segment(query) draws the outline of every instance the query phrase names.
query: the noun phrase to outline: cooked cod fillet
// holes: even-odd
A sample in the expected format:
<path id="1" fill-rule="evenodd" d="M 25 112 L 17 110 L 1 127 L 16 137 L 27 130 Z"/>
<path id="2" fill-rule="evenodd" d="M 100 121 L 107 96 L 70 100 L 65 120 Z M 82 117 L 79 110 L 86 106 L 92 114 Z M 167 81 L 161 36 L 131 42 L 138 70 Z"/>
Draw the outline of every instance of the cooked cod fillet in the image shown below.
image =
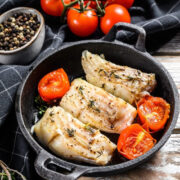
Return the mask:
<path id="1" fill-rule="evenodd" d="M 110 93 L 114 95 L 123 99 L 131 104 L 133 104 L 140 99 L 143 95 L 149 93 L 147 92 L 152 92 L 156 85 L 156 83 L 155 74 L 152 74 L 144 73 L 139 70 L 131 68 L 130 67 L 117 65 L 105 60 L 98 55 L 90 53 L 89 51 L 85 50 L 82 54 L 82 65 L 85 72 L 87 81 L 92 84 L 103 88 Z"/>
<path id="2" fill-rule="evenodd" d="M 72 116 L 71 114 L 67 112 L 59 106 L 55 107 L 48 108 L 41 120 L 34 126 L 34 131 L 39 140 L 57 155 L 67 158 L 99 165 L 106 165 L 111 159 L 113 153 L 117 146 L 111 142 L 106 136 L 102 135 L 99 131 L 94 129 L 89 126 L 84 124 L 80 121 Z"/>
<path id="3" fill-rule="evenodd" d="M 70 89 L 65 95 L 60 102 L 60 106 L 84 123 L 86 123 L 103 131 L 111 133 L 119 133 L 128 126 L 131 125 L 137 113 L 134 107 L 123 100 L 112 95 L 107 92 L 103 89 L 95 86 L 79 78 L 74 80 L 71 85 Z"/>

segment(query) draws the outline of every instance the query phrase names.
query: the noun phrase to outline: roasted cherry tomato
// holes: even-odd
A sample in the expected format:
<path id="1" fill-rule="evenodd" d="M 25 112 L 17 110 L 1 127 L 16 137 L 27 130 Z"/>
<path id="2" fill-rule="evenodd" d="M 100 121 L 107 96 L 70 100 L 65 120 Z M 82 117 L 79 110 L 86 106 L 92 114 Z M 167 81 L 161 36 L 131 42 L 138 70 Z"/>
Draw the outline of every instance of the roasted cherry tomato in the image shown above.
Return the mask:
<path id="1" fill-rule="evenodd" d="M 98 18 L 96 12 L 91 7 L 87 7 L 87 9 L 83 12 L 78 12 L 78 11 L 74 9 L 70 9 L 68 12 L 67 17 L 67 23 L 71 31 L 76 35 L 81 37 L 85 37 L 90 35 L 95 32 L 96 29 L 98 25 Z M 75 5 L 74 8 L 79 9 L 80 9 L 80 7 L 79 5 Z"/>
<path id="2" fill-rule="evenodd" d="M 113 26 L 115 24 L 119 22 L 125 22 L 130 23 L 131 21 L 130 15 L 127 9 L 124 7 L 120 5 L 116 4 L 114 4 L 107 6 L 105 9 L 105 15 L 101 18 L 100 25 L 101 29 L 104 34 L 107 34 Z"/>
<path id="3" fill-rule="evenodd" d="M 44 101 L 49 102 L 53 100 L 61 98 L 69 89 L 70 87 L 70 85 L 67 74 L 66 73 L 62 68 L 60 68 L 45 75 L 40 81 L 38 85 L 38 90 L 41 97 Z"/>
<path id="4" fill-rule="evenodd" d="M 142 122 L 143 126 L 146 130 L 151 130 L 154 132 L 158 131 L 162 129 L 166 123 L 166 122 L 169 117 L 170 109 L 170 105 L 163 99 L 159 97 L 148 96 L 144 96 L 137 104 L 137 109 L 140 120 Z"/>
<path id="5" fill-rule="evenodd" d="M 132 125 L 128 127 L 122 131 L 118 140 L 117 147 L 119 153 L 128 159 L 132 160 L 144 154 L 152 148 L 156 142 L 156 140 L 146 131 L 138 124 L 132 124 Z"/>
<path id="6" fill-rule="evenodd" d="M 61 16 L 62 13 L 64 8 L 62 1 L 63 0 L 41 0 L 41 6 L 44 11 L 45 12 L 49 15 L 56 16 Z M 68 4 L 72 1 L 70 0 L 64 0 L 65 5 L 66 4 Z"/>
<path id="7" fill-rule="evenodd" d="M 119 4 L 127 8 L 128 9 L 133 5 L 134 1 L 135 0 L 107 0 L 107 3 L 110 4 Z"/>

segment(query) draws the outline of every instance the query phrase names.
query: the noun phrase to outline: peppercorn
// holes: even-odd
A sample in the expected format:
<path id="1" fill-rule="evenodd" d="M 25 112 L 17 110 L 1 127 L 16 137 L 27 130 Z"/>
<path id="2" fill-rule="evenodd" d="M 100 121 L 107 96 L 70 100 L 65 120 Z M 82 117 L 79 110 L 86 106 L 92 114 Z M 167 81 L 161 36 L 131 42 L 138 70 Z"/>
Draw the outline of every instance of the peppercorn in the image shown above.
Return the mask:
<path id="1" fill-rule="evenodd" d="M 0 50 L 5 50 L 5 51 L 9 50 L 13 50 L 22 46 L 23 46 L 31 40 L 32 38 L 36 33 L 40 26 L 40 22 L 38 20 L 37 15 L 33 14 L 23 13 L 15 13 L 5 21 L 0 24 Z"/>

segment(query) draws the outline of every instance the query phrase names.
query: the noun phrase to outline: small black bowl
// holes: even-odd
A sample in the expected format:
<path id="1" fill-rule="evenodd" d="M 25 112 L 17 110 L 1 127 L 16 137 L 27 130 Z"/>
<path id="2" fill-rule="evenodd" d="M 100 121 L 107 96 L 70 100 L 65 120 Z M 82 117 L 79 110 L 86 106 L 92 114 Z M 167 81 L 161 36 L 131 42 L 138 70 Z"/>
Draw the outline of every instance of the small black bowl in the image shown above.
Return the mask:
<path id="1" fill-rule="evenodd" d="M 115 173 L 120 173 L 136 166 L 146 161 L 157 151 L 163 146 L 170 136 L 175 126 L 178 117 L 179 109 L 179 101 L 178 92 L 173 80 L 168 72 L 162 65 L 146 52 L 144 47 L 145 33 L 143 29 L 134 25 L 118 23 L 104 39 L 99 40 L 83 41 L 69 44 L 69 45 L 61 47 L 60 49 L 43 59 L 35 65 L 32 68 L 20 87 L 17 94 L 16 109 L 16 113 L 19 125 L 22 132 L 31 146 L 36 152 L 38 157 L 35 162 L 35 167 L 38 174 L 44 178 L 49 180 L 70 179 L 75 179 L 84 174 L 91 176 L 100 176 L 111 175 Z M 42 146 L 30 132 L 32 126 L 34 122 L 34 118 L 33 114 L 34 108 L 34 99 L 36 95 L 38 82 L 47 73 L 58 68 L 63 67 L 67 73 L 71 78 L 83 75 L 83 70 L 81 64 L 81 55 L 83 50 L 88 50 L 93 53 L 101 54 L 103 53 L 107 59 L 117 64 L 124 65 L 138 69 L 148 73 L 155 73 L 158 85 L 153 95 L 159 96 L 165 99 L 171 106 L 171 111 L 170 116 L 163 130 L 158 135 L 158 139 L 157 143 L 153 148 L 143 155 L 133 160 L 125 160 L 117 153 L 115 153 L 114 159 L 108 166 L 98 166 L 67 160 L 57 156 Z M 127 30 L 134 31 L 139 34 L 137 43 L 134 47 L 120 42 L 114 41 L 116 32 L 120 27 Z M 49 164 L 53 164 L 69 172 L 70 173 L 65 175 L 63 174 L 49 169 Z"/>

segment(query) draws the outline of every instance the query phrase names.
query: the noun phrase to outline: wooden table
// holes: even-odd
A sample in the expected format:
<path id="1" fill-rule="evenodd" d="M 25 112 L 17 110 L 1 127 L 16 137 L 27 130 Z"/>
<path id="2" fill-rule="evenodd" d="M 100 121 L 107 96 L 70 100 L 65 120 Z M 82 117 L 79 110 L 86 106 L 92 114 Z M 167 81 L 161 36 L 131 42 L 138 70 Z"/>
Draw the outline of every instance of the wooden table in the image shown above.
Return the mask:
<path id="1" fill-rule="evenodd" d="M 92 178 L 84 177 L 79 178 L 79 180 L 180 180 L 180 117 L 179 115 L 178 121 L 172 135 L 171 136 L 167 142 L 160 150 L 160 151 L 155 154 L 155 156 L 146 163 L 143 164 L 138 167 L 121 174 L 115 176 L 105 177 Z M 174 80 L 178 88 L 180 95 L 180 33 L 178 33 L 174 38 L 158 50 L 154 57 L 164 65 L 170 73 Z"/>

